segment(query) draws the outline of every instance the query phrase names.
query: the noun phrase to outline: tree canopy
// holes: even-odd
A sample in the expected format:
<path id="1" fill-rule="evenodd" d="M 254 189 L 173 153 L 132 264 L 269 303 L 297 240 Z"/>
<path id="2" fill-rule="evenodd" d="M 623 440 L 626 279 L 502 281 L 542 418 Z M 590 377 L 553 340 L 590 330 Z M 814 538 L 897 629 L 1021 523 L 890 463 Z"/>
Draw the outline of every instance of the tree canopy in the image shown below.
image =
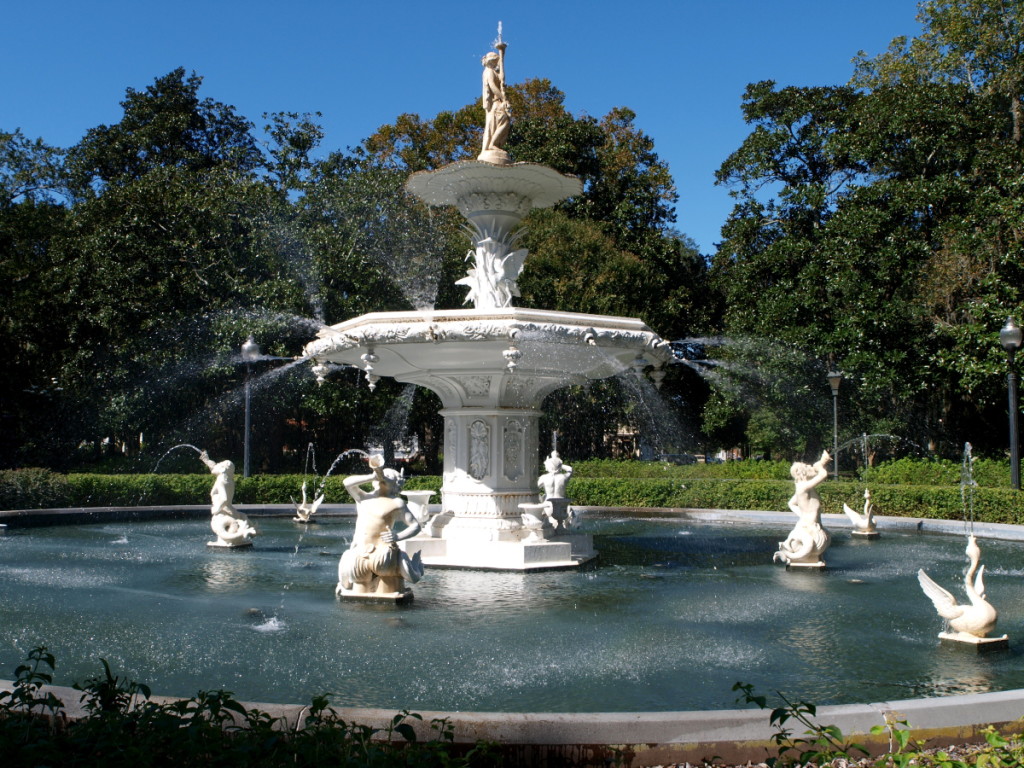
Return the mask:
<path id="1" fill-rule="evenodd" d="M 720 168 L 718 182 L 732 187 L 737 204 L 723 231 L 726 240 L 715 258 L 715 280 L 726 295 L 726 333 L 763 337 L 796 347 L 823 372 L 818 388 L 825 392 L 824 369 L 839 366 L 846 374 L 844 420 L 848 431 L 896 431 L 930 449 L 952 451 L 970 429 L 975 446 L 991 450 L 1002 444 L 1004 355 L 995 338 L 1006 316 L 1019 313 L 1021 147 L 1019 137 L 1019 31 L 1024 3 L 965 1 L 920 3 L 923 34 L 911 41 L 899 38 L 879 57 L 858 56 L 850 85 L 825 88 L 779 87 L 768 81 L 748 87 L 743 110 L 754 131 Z M 810 407 L 799 397 L 785 404 L 742 406 L 734 397 L 733 405 L 752 416 L 762 407 L 780 416 Z M 819 444 L 828 424 L 824 399 L 817 408 Z M 788 439 L 781 434 L 767 441 L 781 447 Z"/>
<path id="2" fill-rule="evenodd" d="M 129 452 L 159 453 L 177 441 L 198 442 L 230 454 L 238 453 L 241 423 L 236 417 L 246 374 L 270 383 L 272 362 L 241 366 L 237 349 L 253 333 L 272 359 L 295 355 L 320 326 L 367 312 L 426 306 L 459 307 L 465 298 L 454 283 L 463 271 L 467 240 L 455 211 L 430 210 L 403 190 L 408 173 L 475 155 L 483 115 L 477 103 L 428 119 L 402 114 L 351 151 L 316 155 L 324 135 L 315 115 L 280 112 L 265 115 L 262 133 L 231 106 L 202 95 L 202 78 L 179 67 L 141 89 L 127 88 L 120 121 L 90 129 L 76 145 L 64 151 L 16 132 L 0 134 L 0 241 L 5 313 L 1 342 L 13 369 L 2 391 L 4 432 L 0 463 L 69 466 L 107 445 Z M 675 194 L 670 175 L 628 109 L 616 109 L 602 120 L 568 114 L 562 93 L 545 80 L 511 87 L 518 120 L 510 144 L 517 159 L 542 161 L 584 178 L 585 194 L 530 220 L 529 245 L 536 261 L 522 280 L 529 306 L 638 315 L 681 334 L 705 319 L 706 260 L 671 227 Z M 402 387 L 384 382 L 372 397 L 356 375 L 335 374 L 336 386 L 317 389 L 305 369 L 279 363 L 289 383 L 259 386 L 258 466 L 270 469 L 298 461 L 306 441 L 342 448 L 361 446 L 378 428 Z M 437 455 L 440 429 L 431 395 L 419 394 L 410 426 Z"/>

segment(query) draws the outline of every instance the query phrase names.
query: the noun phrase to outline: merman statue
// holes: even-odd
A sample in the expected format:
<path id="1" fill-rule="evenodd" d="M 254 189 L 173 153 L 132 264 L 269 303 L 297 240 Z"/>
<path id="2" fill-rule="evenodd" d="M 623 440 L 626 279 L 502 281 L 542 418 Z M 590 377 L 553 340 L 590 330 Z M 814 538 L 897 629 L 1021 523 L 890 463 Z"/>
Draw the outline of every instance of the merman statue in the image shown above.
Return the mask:
<path id="1" fill-rule="evenodd" d="M 412 592 L 405 587 L 405 580 L 415 584 L 422 578 L 424 570 L 418 551 L 412 559 L 397 546 L 397 542 L 415 536 L 422 526 L 399 495 L 404 484 L 404 476 L 392 469 L 385 469 L 383 456 L 375 455 L 368 459 L 372 474 L 350 476 L 344 480 L 345 487 L 356 503 L 356 524 L 351 547 L 340 557 L 336 593 L 340 597 L 380 598 L 399 600 L 411 598 Z M 391 529 L 400 519 L 408 526 L 397 533 Z M 367 491 L 359 486 L 372 482 L 372 491 Z"/>
<path id="2" fill-rule="evenodd" d="M 543 493 L 543 500 L 547 506 L 547 513 L 554 531 L 565 531 L 570 528 L 572 521 L 569 504 L 569 500 L 566 494 L 566 486 L 573 473 L 573 467 L 563 464 L 557 450 L 553 450 L 544 463 L 546 472 L 538 477 L 538 487 Z"/>
<path id="3" fill-rule="evenodd" d="M 235 489 L 234 464 L 229 460 L 214 462 L 205 450 L 200 453 L 200 459 L 216 478 L 210 492 L 211 502 L 211 528 L 217 536 L 217 542 L 208 542 L 208 546 L 233 548 L 251 546 L 251 537 L 257 534 L 256 529 L 249 523 L 246 515 L 233 508 L 233 497 Z"/>
<path id="4" fill-rule="evenodd" d="M 820 511 L 820 499 L 816 487 L 827 478 L 828 474 L 825 468 L 832 458 L 825 450 L 814 466 L 801 462 L 793 463 L 790 471 L 795 483 L 795 491 L 788 503 L 789 509 L 800 518 L 785 541 L 781 542 L 772 560 L 785 562 L 789 566 L 822 568 L 826 566 L 821 556 L 830 545 L 830 534 L 821 526 Z"/>

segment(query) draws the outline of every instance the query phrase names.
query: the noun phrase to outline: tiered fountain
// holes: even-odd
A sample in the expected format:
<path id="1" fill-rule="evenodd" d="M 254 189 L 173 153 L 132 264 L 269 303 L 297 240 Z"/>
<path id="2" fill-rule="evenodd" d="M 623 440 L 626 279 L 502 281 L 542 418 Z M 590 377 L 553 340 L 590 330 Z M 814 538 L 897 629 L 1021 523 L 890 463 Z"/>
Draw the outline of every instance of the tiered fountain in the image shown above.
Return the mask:
<path id="1" fill-rule="evenodd" d="M 524 528 L 520 505 L 538 503 L 538 425 L 544 396 L 562 387 L 612 376 L 631 368 L 641 376 L 649 365 L 659 369 L 672 358 L 669 346 L 639 319 L 517 308 L 511 305 L 528 251 L 516 247 L 521 220 L 534 208 L 548 207 L 583 190 L 580 181 L 540 164 L 512 162 L 502 147 L 509 128 L 504 89 L 504 45 L 500 40 L 484 59 L 484 105 L 488 115 L 480 158 L 412 175 L 406 189 L 429 205 L 456 205 L 468 222 L 472 234 L 471 269 L 458 283 L 468 286 L 473 309 L 370 313 L 322 330 L 303 352 L 322 366 L 327 362 L 361 366 L 372 388 L 381 375 L 422 386 L 438 394 L 444 407 L 444 471 L 440 514 L 431 520 L 422 534 L 403 543 L 409 555 L 420 552 L 426 565 L 519 570 L 573 567 L 595 555 L 590 537 L 557 526 L 538 535 Z"/>

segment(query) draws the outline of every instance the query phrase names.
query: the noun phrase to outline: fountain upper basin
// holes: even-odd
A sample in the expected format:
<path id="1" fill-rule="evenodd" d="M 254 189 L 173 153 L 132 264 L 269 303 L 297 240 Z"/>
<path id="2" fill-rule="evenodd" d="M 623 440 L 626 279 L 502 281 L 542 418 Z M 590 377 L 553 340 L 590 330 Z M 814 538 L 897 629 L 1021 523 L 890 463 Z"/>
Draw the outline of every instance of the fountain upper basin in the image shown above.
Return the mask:
<path id="1" fill-rule="evenodd" d="M 537 407 L 545 395 L 561 386 L 609 377 L 631 367 L 642 369 L 648 365 L 662 366 L 672 355 L 663 340 L 638 319 L 509 307 L 483 311 L 477 309 L 372 313 L 320 330 L 317 339 L 307 345 L 303 354 L 318 360 L 364 367 L 366 353 L 375 356 L 366 371 L 421 385 L 437 393 L 446 407 L 484 406 L 511 407 Z"/>

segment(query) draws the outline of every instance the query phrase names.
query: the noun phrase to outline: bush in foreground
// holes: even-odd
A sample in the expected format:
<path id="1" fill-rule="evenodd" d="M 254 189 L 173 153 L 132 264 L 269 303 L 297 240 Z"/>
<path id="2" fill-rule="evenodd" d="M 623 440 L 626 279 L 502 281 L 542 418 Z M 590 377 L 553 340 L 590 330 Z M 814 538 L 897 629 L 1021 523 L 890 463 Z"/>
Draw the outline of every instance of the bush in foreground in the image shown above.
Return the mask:
<path id="1" fill-rule="evenodd" d="M 494 747 L 482 742 L 470 748 L 455 745 L 451 724 L 442 719 L 431 722 L 436 737 L 419 742 L 410 721 L 421 716 L 401 711 L 384 730 L 342 721 L 323 695 L 314 698 L 297 729 L 290 730 L 279 720 L 255 708 L 248 709 L 225 691 L 202 691 L 190 699 L 158 703 L 150 700 L 149 687 L 115 677 L 103 659 L 103 674 L 74 686 L 81 691 L 86 717 L 69 722 L 62 702 L 42 688 L 51 682 L 56 659 L 40 646 L 15 671 L 16 679 L 12 691 L 0 691 L 0 753 L 6 766 L 69 766 L 115 768 L 144 768 L 148 766 L 219 766 L 255 768 L 283 766 L 322 768 L 326 765 L 388 768 L 395 766 L 454 768 L 499 765 L 500 755 Z"/>

